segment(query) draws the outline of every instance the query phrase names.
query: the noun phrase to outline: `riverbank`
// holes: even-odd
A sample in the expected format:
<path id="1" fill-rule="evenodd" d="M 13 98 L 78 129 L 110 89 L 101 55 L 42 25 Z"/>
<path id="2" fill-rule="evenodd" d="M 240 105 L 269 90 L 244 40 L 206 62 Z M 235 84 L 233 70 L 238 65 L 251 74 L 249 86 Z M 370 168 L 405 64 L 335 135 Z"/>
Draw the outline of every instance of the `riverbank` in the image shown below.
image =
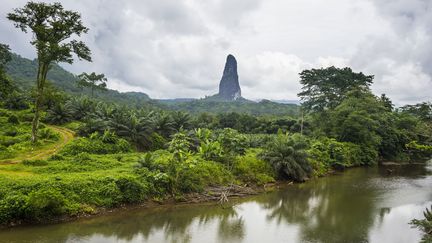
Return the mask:
<path id="1" fill-rule="evenodd" d="M 231 197 L 255 194 L 262 191 L 261 186 L 275 182 L 275 177 L 272 168 L 265 162 L 257 158 L 258 149 L 248 149 L 245 154 L 234 157 L 229 171 L 225 165 L 221 163 L 202 159 L 199 155 L 192 155 L 177 168 L 176 177 L 169 176 L 168 171 L 171 154 L 165 150 L 156 151 L 152 153 L 152 165 L 141 166 L 138 162 L 144 157 L 142 153 L 93 154 L 83 153 L 76 155 L 70 155 L 66 152 L 75 147 L 69 145 L 62 152 L 46 160 L 29 160 L 21 163 L 0 165 L 0 225 L 10 227 L 26 224 L 36 224 L 66 221 L 98 214 L 118 208 L 141 204 L 150 205 L 179 202 L 184 202 L 188 203 L 219 200 L 223 194 L 227 197 Z M 72 145 L 83 142 L 78 138 Z"/>
<path id="2" fill-rule="evenodd" d="M 69 215 L 64 215 L 43 219 L 39 221 L 25 221 L 23 220 L 10 222 L 9 224 L 0 225 L 0 229 L 2 229 L 33 225 L 42 225 L 63 223 L 83 219 L 93 218 L 118 213 L 127 210 L 162 208 L 184 205 L 189 205 L 209 203 L 223 207 L 230 204 L 232 200 L 274 191 L 284 187 L 290 186 L 294 182 L 286 181 L 278 181 L 274 183 L 269 183 L 261 186 L 255 185 L 245 185 L 213 186 L 208 188 L 203 192 L 199 193 L 197 192 L 187 193 L 183 195 L 175 197 L 171 196 L 158 200 L 149 200 L 139 203 L 122 204 L 112 208 L 100 207 L 95 209 L 90 212 L 85 212 L 71 216 Z"/>
<path id="3" fill-rule="evenodd" d="M 403 170 L 399 170 L 389 176 L 384 169 L 378 166 L 352 168 L 332 176 L 314 179 L 302 184 L 295 183 L 284 188 L 286 183 L 279 184 L 272 192 L 232 199 L 223 207 L 219 206 L 216 201 L 191 204 L 179 202 L 171 203 L 152 202 L 146 205 L 130 205 L 114 209 L 109 209 L 96 215 L 83 216 L 77 220 L 58 224 L 26 226 L 0 230 L 0 239 L 6 242 L 128 242 L 132 243 L 145 242 L 159 243 L 186 239 L 190 242 L 282 242 L 287 240 L 295 242 L 369 242 L 373 243 L 388 242 L 419 242 L 422 233 L 408 224 L 412 218 L 421 218 L 424 208 L 430 206 L 431 199 L 429 190 L 432 180 L 431 167 L 422 165 L 405 165 Z M 316 222 L 312 228 L 310 222 Z"/>

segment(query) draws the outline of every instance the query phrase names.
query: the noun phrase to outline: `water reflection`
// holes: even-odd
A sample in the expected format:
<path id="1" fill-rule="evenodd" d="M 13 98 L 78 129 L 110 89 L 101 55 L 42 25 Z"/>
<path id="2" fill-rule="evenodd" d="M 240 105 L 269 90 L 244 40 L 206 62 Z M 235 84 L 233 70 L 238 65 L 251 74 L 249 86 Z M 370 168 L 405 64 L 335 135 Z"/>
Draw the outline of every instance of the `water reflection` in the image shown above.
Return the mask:
<path id="1" fill-rule="evenodd" d="M 367 176 L 362 173 L 351 173 L 343 178 L 339 177 L 326 178 L 276 193 L 268 197 L 261 203 L 266 210 L 269 210 L 268 219 L 270 221 L 274 220 L 280 224 L 297 224 L 301 226 L 301 239 L 308 242 L 367 242 L 368 230 L 374 222 L 374 199 L 378 192 L 372 188 L 364 187 L 358 184 Z"/>
<path id="2" fill-rule="evenodd" d="M 419 217 L 425 206 L 432 201 L 432 180 L 430 167 L 420 166 L 404 167 L 397 167 L 390 173 L 384 168 L 361 168 L 347 171 L 343 174 L 311 181 L 304 184 L 294 185 L 282 190 L 239 201 L 236 205 L 224 208 L 214 205 L 179 206 L 146 210 L 141 209 L 125 211 L 105 216 L 68 223 L 54 225 L 18 228 L 0 231 L 0 242 L 11 242 L 265 242 L 409 242 L 417 242 L 421 234 L 407 224 L 412 218 Z"/>

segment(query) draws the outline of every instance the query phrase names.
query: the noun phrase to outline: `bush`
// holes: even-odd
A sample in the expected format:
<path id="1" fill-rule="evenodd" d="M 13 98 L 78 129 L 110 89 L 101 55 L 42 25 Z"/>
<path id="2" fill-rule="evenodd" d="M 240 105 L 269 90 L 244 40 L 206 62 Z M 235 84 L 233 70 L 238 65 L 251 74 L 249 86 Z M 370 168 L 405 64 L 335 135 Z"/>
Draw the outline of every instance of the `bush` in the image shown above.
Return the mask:
<path id="1" fill-rule="evenodd" d="M 44 166 L 48 165 L 48 162 L 44 160 L 23 160 L 22 163 L 23 165 L 30 166 Z"/>
<path id="2" fill-rule="evenodd" d="M 94 154 L 111 154 L 118 153 L 127 152 L 131 151 L 131 147 L 129 143 L 124 139 L 119 138 L 115 135 L 110 133 L 103 133 L 107 136 L 101 136 L 95 132 L 90 138 L 80 138 L 76 139 L 64 147 L 61 153 L 64 155 L 76 155 L 83 152 Z"/>
<path id="3" fill-rule="evenodd" d="M 349 142 L 338 142 L 337 140 L 326 137 L 311 141 L 310 147 L 307 151 L 310 157 L 310 161 L 314 167 L 315 175 L 320 176 L 326 174 L 331 169 L 342 169 L 362 165 L 369 165 L 376 161 L 377 151 L 378 150 L 364 146 L 357 145 Z"/>
<path id="4" fill-rule="evenodd" d="M 13 128 L 6 129 L 4 133 L 5 137 L 6 136 L 14 137 L 18 135 L 18 131 L 15 127 L 11 127 Z"/>
<path id="5" fill-rule="evenodd" d="M 31 192 L 28 197 L 27 207 L 26 212 L 29 216 L 31 218 L 39 220 L 46 218 L 50 216 L 57 216 L 62 214 L 66 212 L 66 207 L 67 201 L 65 197 L 58 189 L 52 188 L 44 188 Z"/>
<path id="6" fill-rule="evenodd" d="M 3 106 L 5 107 L 3 108 L 14 110 L 24 110 L 29 108 L 29 105 L 26 97 L 22 94 L 15 91 L 9 95 L 5 98 Z"/>
<path id="7" fill-rule="evenodd" d="M 266 162 L 262 160 L 257 158 L 257 154 L 256 150 L 250 150 L 243 156 L 238 156 L 235 161 L 233 168 L 233 173 L 242 181 L 248 183 L 253 183 L 258 185 L 262 185 L 271 182 L 275 182 L 273 170 L 270 165 Z"/>
<path id="8" fill-rule="evenodd" d="M 19 120 L 17 116 L 16 115 L 12 115 L 10 116 L 9 116 L 7 121 L 8 123 L 16 125 L 19 124 Z"/>
<path id="9" fill-rule="evenodd" d="M 41 139 L 57 140 L 61 137 L 60 136 L 59 134 L 52 131 L 51 129 L 47 128 L 43 128 L 38 130 L 38 137 Z"/>
<path id="10" fill-rule="evenodd" d="M 204 190 L 206 186 L 214 185 L 218 185 L 226 183 L 232 180 L 231 172 L 230 174 L 221 164 L 215 162 L 199 160 L 199 158 L 192 157 L 187 161 L 180 166 L 178 173 L 178 181 L 176 185 L 178 190 L 182 192 L 199 192 Z"/>
<path id="11" fill-rule="evenodd" d="M 148 187 L 141 183 L 136 179 L 130 176 L 125 176 L 116 180 L 116 184 L 122 194 L 122 197 L 121 202 L 128 203 L 136 203 L 142 201 L 145 197 L 148 191 Z"/>
<path id="12" fill-rule="evenodd" d="M 28 204 L 28 196 L 24 195 L 21 193 L 12 193 L 14 194 L 9 194 L 7 195 L 3 198 L 0 197 L 0 223 L 3 224 L 8 223 L 14 220 L 27 218 L 27 214 L 28 212 L 27 208 Z"/>
<path id="13" fill-rule="evenodd" d="M 227 128 L 220 131 L 217 135 L 217 141 L 221 144 L 223 148 L 225 153 L 230 153 L 239 154 L 241 155 L 245 153 L 247 146 L 246 137 L 242 134 L 235 130 L 233 129 Z"/>

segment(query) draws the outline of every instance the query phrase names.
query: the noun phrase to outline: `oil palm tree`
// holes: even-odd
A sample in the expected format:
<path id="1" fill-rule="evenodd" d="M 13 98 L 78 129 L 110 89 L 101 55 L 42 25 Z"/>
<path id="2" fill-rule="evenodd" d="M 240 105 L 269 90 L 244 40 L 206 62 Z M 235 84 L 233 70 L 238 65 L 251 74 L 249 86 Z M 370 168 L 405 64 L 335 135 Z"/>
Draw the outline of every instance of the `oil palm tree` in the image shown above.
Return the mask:
<path id="1" fill-rule="evenodd" d="M 308 160 L 307 155 L 304 149 L 306 148 L 306 144 L 301 138 L 285 135 L 279 135 L 274 141 L 269 144 L 261 155 L 262 159 L 266 161 L 271 164 L 280 177 L 290 179 L 297 181 L 305 181 L 312 172 L 312 168 Z"/>

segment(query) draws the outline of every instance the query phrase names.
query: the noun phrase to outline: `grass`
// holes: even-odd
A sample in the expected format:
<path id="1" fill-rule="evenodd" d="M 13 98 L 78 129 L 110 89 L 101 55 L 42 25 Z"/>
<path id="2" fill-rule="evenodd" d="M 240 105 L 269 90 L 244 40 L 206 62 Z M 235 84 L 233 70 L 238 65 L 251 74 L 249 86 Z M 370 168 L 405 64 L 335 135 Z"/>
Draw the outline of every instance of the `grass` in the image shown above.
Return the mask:
<path id="1" fill-rule="evenodd" d="M 144 157 L 144 153 L 134 152 L 130 143 L 111 133 L 93 134 L 88 138 L 74 139 L 74 132 L 67 128 L 49 125 L 43 126 L 43 137 L 38 144 L 34 145 L 29 142 L 30 125 L 28 112 L 15 112 L 0 110 L 0 127 L 4 128 L 2 136 L 3 145 L 0 155 L 4 157 L 0 162 L 0 225 L 21 222 L 31 222 L 46 221 L 61 216 L 73 216 L 85 213 L 95 213 L 101 208 L 117 207 L 122 204 L 139 203 L 149 200 L 161 201 L 165 198 L 181 198 L 186 193 L 204 191 L 207 187 L 228 185 L 232 183 L 245 184 L 245 183 L 262 184 L 274 181 L 274 176 L 268 165 L 257 157 L 259 150 L 250 148 L 245 154 L 232 157 L 234 161 L 230 165 L 205 159 L 198 153 L 190 153 L 180 162 L 172 163 L 176 156 L 167 150 L 153 151 L 144 163 L 137 163 Z M 15 115 L 18 119 L 8 119 Z M 16 146 L 12 153 L 10 148 Z M 68 127 L 75 127 L 70 123 Z"/>
<path id="2" fill-rule="evenodd" d="M 24 142 L 25 146 L 21 150 L 17 151 L 18 155 L 17 155 L 12 158 L 8 158 L 0 160 L 0 165 L 8 164 L 12 164 L 21 162 L 25 160 L 42 160 L 47 159 L 58 152 L 69 142 L 74 139 L 74 132 L 66 128 L 50 125 L 46 125 L 46 127 L 59 135 L 58 141 L 44 141 L 40 144 L 34 145 L 28 144 L 28 142 Z"/>

